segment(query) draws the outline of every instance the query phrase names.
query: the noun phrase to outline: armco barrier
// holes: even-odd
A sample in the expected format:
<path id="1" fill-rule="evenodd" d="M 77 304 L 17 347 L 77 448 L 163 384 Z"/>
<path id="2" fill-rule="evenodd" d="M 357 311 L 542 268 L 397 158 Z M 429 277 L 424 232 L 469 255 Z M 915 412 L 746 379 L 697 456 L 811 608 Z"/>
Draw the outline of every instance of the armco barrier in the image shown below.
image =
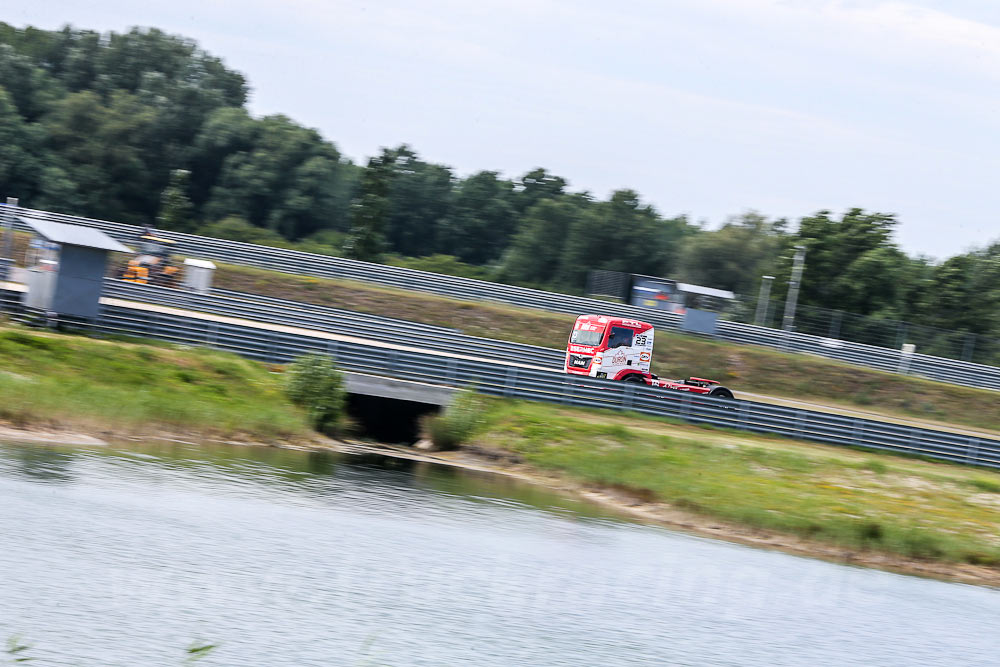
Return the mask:
<path id="1" fill-rule="evenodd" d="M 104 293 L 109 298 L 153 304 L 231 317 L 320 331 L 461 355 L 473 355 L 483 358 L 558 369 L 563 366 L 565 352 L 560 350 L 466 335 L 457 330 L 310 304 L 238 292 L 217 290 L 210 295 L 195 294 L 174 289 L 139 285 L 118 280 L 106 279 Z"/>
<path id="2" fill-rule="evenodd" d="M 706 397 L 631 384 L 567 376 L 561 373 L 499 363 L 492 365 L 440 351 L 392 349 L 375 342 L 332 340 L 315 335 L 299 334 L 222 321 L 195 313 L 159 312 L 106 303 L 94 328 L 98 331 L 155 338 L 183 344 L 205 345 L 262 361 L 284 364 L 309 351 L 332 355 L 343 370 L 453 387 L 473 385 L 484 394 L 571 405 L 633 411 L 645 414 L 674 417 L 684 421 L 765 434 L 776 434 L 829 444 L 856 446 L 929 457 L 964 464 L 1000 468 L 1000 440 L 760 403 Z M 0 289 L 0 302 L 9 310 L 17 310 L 18 294 Z"/>
<path id="3" fill-rule="evenodd" d="M 678 316 L 660 311 L 568 295 L 315 254 L 161 230 L 162 235 L 176 241 L 179 254 L 297 274 L 363 281 L 468 300 L 485 300 L 573 315 L 592 312 L 629 317 L 647 321 L 662 329 L 678 329 L 680 320 Z M 917 354 L 907 358 L 900 351 L 739 323 L 721 321 L 718 328 L 717 339 L 821 356 L 857 365 L 893 372 L 901 372 L 960 385 L 1000 390 L 1000 368 L 956 360 Z M 136 240 L 141 229 L 131 225 L 29 209 L 17 208 L 17 216 L 97 227 L 126 244 Z"/>
<path id="4" fill-rule="evenodd" d="M 929 457 L 964 464 L 1000 468 L 1000 440 L 752 402 L 717 399 L 631 384 L 576 377 L 512 365 L 487 365 L 479 361 L 420 351 L 389 349 L 372 344 L 331 340 L 166 313 L 158 313 L 117 306 L 105 306 L 96 328 L 108 332 L 140 335 L 183 343 L 208 345 L 262 361 L 284 363 L 310 351 L 332 355 L 343 370 L 453 387 L 474 385 L 478 391 L 491 395 L 588 407 L 598 407 L 678 418 L 685 421 L 766 434 L 776 434 L 835 445 L 857 446 Z"/>

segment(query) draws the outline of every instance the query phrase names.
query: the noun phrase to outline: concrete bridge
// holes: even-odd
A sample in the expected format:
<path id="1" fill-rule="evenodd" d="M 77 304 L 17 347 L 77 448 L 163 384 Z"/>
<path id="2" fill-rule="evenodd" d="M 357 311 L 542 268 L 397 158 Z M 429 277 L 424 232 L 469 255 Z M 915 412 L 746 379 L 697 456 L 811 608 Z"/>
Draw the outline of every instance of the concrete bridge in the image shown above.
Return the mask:
<path id="1" fill-rule="evenodd" d="M 450 403 L 455 390 L 452 388 L 393 378 L 353 373 L 344 373 L 345 388 L 348 393 L 437 406 L 446 406 Z"/>

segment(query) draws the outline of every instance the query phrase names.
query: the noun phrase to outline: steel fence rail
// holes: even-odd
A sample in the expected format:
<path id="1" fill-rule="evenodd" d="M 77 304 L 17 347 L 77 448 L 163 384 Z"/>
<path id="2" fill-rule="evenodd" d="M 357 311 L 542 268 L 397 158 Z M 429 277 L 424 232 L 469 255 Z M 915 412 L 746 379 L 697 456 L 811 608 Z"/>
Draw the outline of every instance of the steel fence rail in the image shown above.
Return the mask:
<path id="1" fill-rule="evenodd" d="M 289 325 L 341 335 L 357 336 L 392 343 L 484 359 L 494 362 L 503 362 L 561 372 L 565 362 L 565 350 L 466 335 L 457 330 L 397 319 L 300 302 L 227 290 L 218 290 L 207 296 L 170 288 L 142 285 L 106 278 L 104 294 L 117 299 L 169 306 L 188 310 L 276 324 Z"/>
<path id="2" fill-rule="evenodd" d="M 454 329 L 432 326 L 414 322 L 325 307 L 312 304 L 231 291 L 215 291 L 209 296 L 174 289 L 140 285 L 106 278 L 104 292 L 108 298 L 154 304 L 225 316 L 334 333 L 339 335 L 373 339 L 408 346 L 416 346 L 456 354 L 475 355 L 483 358 L 561 370 L 566 353 L 562 350 L 471 336 Z"/>
<path id="3" fill-rule="evenodd" d="M 478 392 L 490 395 L 592 408 L 597 407 L 671 417 L 688 422 L 764 434 L 779 435 L 835 445 L 862 447 L 1000 469 L 1000 440 L 747 401 L 712 398 L 632 384 L 576 377 L 512 365 L 488 365 L 476 360 L 443 356 L 429 351 L 417 352 L 389 349 L 372 344 L 332 340 L 194 318 L 106 305 L 95 327 L 106 332 L 142 335 L 181 343 L 206 345 L 270 363 L 286 363 L 310 351 L 331 355 L 342 370 L 451 387 L 474 386 Z"/>
<path id="4" fill-rule="evenodd" d="M 233 264 L 238 264 L 295 274 L 360 281 L 468 300 L 491 301 L 529 308 L 576 315 L 593 312 L 644 320 L 662 329 L 677 330 L 681 324 L 681 316 L 662 311 L 570 295 L 365 262 L 342 258 L 168 231 L 158 231 L 162 236 L 176 241 L 178 253 Z M 897 373 L 905 373 L 965 386 L 1000 390 L 1000 368 L 986 365 L 920 354 L 906 355 L 897 350 L 720 320 L 715 338 L 724 341 L 768 347 L 791 352 L 812 354 L 856 365 Z M 99 228 L 125 244 L 135 241 L 141 231 L 140 227 L 113 222 L 30 209 L 18 208 L 17 213 L 22 217 L 56 221 Z M 28 229 L 18 220 L 17 228 Z"/>
<path id="5" fill-rule="evenodd" d="M 436 350 L 395 349 L 372 341 L 334 339 L 318 331 L 312 335 L 235 322 L 205 314 L 166 310 L 154 311 L 112 303 L 103 305 L 98 320 L 89 326 L 101 332 L 159 339 L 181 344 L 209 346 L 268 363 L 287 363 L 309 352 L 331 355 L 342 370 L 449 387 L 473 386 L 483 394 L 592 408 L 596 407 L 676 418 L 687 422 L 795 438 L 835 445 L 862 447 L 921 456 L 963 464 L 1000 468 L 1000 440 L 963 433 L 956 433 L 769 404 L 713 398 L 632 384 L 578 377 L 520 365 L 482 363 L 481 359 L 463 357 Z M 19 293 L 0 289 L 0 302 L 8 311 L 20 309 Z"/>

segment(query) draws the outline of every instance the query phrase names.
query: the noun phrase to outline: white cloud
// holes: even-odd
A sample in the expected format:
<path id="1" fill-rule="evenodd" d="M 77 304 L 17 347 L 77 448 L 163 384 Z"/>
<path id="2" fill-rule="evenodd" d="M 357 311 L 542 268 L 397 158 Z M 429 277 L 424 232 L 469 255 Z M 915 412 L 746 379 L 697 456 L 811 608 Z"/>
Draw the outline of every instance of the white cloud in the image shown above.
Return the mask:
<path id="1" fill-rule="evenodd" d="M 925 59 L 943 57 L 996 76 L 1000 74 L 1000 27 L 911 3 L 895 1 L 861 0 L 850 2 L 842 0 L 706 0 L 706 4 L 722 9 L 739 11 L 756 22 L 781 22 L 783 28 L 798 28 L 799 34 L 808 40 L 826 41 L 834 31 L 851 36 L 849 43 L 870 53 L 881 53 L 884 57 Z M 889 40 L 896 49 L 885 49 L 885 42 L 877 40 Z"/>

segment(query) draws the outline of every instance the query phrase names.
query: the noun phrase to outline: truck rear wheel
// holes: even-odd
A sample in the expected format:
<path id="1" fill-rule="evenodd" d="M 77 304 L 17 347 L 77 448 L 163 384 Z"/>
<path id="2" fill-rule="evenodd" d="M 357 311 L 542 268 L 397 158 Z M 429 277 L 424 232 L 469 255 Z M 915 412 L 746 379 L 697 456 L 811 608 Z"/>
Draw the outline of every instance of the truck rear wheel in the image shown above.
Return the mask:
<path id="1" fill-rule="evenodd" d="M 708 396 L 730 399 L 734 399 L 734 394 L 728 389 L 724 387 L 719 387 L 712 389 Z"/>

